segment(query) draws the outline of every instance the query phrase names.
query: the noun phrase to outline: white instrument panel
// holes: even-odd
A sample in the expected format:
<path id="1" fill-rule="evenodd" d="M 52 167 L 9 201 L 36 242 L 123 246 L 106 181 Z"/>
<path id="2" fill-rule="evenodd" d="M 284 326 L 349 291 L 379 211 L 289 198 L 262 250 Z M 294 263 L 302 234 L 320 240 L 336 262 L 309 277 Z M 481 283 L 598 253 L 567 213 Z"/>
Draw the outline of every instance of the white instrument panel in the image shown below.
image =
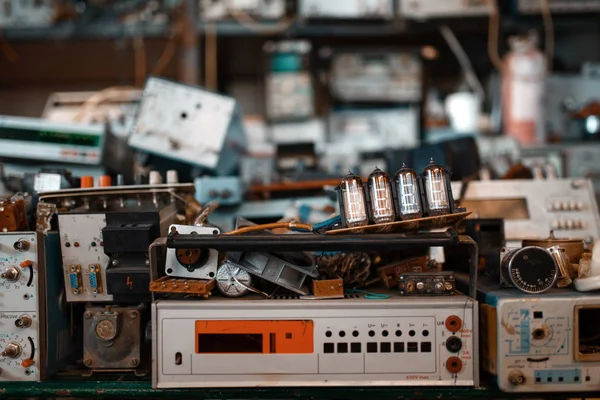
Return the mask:
<path id="1" fill-rule="evenodd" d="M 440 298 L 402 298 L 396 297 L 375 301 L 362 298 L 351 298 L 324 301 L 314 300 L 259 299 L 248 297 L 241 299 L 212 298 L 199 302 L 169 300 L 154 302 L 152 314 L 153 342 L 153 388 L 166 388 L 301 386 L 476 386 L 478 382 L 478 347 L 474 329 L 477 325 L 477 303 L 469 298 L 457 296 Z M 308 331 L 279 331 L 273 326 L 298 323 L 305 323 Z M 207 327 L 220 325 L 229 327 L 213 334 L 202 336 Z M 448 326 L 452 319 L 457 328 L 453 334 Z M 205 337 L 210 337 L 211 346 L 201 344 Z M 231 342 L 231 334 L 237 334 L 238 340 Z M 247 339 L 247 345 L 239 342 Z"/>
<path id="2" fill-rule="evenodd" d="M 548 5 L 551 12 L 556 13 L 579 12 L 597 11 L 600 10 L 600 1 L 596 0 L 548 0 Z M 518 11 L 522 13 L 540 13 L 541 9 L 540 0 L 518 0 Z"/>
<path id="3" fill-rule="evenodd" d="M 201 18 L 208 20 L 221 20 L 230 17 L 231 12 L 242 12 L 261 19 L 277 19 L 285 17 L 286 0 L 224 0 L 220 1 L 208 0 L 199 0 Z"/>
<path id="4" fill-rule="evenodd" d="M 595 322 L 600 314 L 600 295 L 585 295 L 572 291 L 554 289 L 539 297 L 526 295 L 515 290 L 500 290 L 486 294 L 486 301 L 492 305 L 481 305 L 481 337 L 483 350 L 481 362 L 483 369 L 497 376 L 497 384 L 502 391 L 514 393 L 523 392 L 565 392 L 600 391 L 600 358 L 593 350 L 598 344 L 597 326 Z"/>
<path id="5" fill-rule="evenodd" d="M 45 27 L 52 25 L 57 9 L 57 0 L 0 0 L 0 27 L 19 28 Z"/>
<path id="6" fill-rule="evenodd" d="M 463 0 L 399 0 L 399 13 L 403 18 L 412 19 L 422 19 L 433 18 L 454 17 L 481 16 L 487 16 L 491 10 L 491 0 L 471 0 L 467 1 Z"/>
<path id="7" fill-rule="evenodd" d="M 461 206 L 472 212 L 470 218 L 505 218 L 505 235 L 507 241 L 520 241 L 529 238 L 547 238 L 552 229 L 556 238 L 580 238 L 589 243 L 600 237 L 600 219 L 593 186 L 589 179 L 552 179 L 548 180 L 498 180 L 469 182 L 464 199 L 461 199 Z M 452 191 L 456 201 L 460 199 L 462 182 L 452 182 Z"/>
<path id="8" fill-rule="evenodd" d="M 88 214 L 59 214 L 58 219 L 66 296 L 67 302 L 109 302 L 113 301 L 113 295 L 107 294 L 106 285 L 106 271 L 110 257 L 104 253 L 103 245 L 102 230 L 106 225 L 106 215 L 102 213 L 90 213 Z"/>
<path id="9" fill-rule="evenodd" d="M 299 15 L 306 18 L 337 18 L 360 19 L 368 18 L 387 19 L 393 19 L 394 15 L 393 4 L 393 0 L 329 0 L 325 1 L 321 0 L 299 0 Z"/>
<path id="10" fill-rule="evenodd" d="M 0 377 L 0 381 L 40 381 L 40 356 L 38 336 L 39 315 L 37 245 L 35 233 L 31 232 L 17 232 L 13 233 L 0 233 Z"/>

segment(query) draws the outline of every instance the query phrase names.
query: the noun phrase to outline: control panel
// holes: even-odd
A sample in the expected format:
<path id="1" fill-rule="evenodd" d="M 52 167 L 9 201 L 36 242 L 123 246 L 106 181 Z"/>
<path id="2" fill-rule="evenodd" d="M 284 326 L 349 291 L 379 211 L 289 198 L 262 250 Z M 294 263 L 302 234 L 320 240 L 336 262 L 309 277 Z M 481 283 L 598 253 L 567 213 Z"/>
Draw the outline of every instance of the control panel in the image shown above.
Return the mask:
<path id="1" fill-rule="evenodd" d="M 596 0 L 548 0 L 548 4 L 549 10 L 553 13 L 586 12 L 591 12 L 600 10 L 600 1 Z M 525 14 L 536 13 L 536 14 L 541 12 L 541 3 L 537 0 L 518 0 L 518 11 Z"/>
<path id="2" fill-rule="evenodd" d="M 461 202 L 461 207 L 465 207 L 472 212 L 471 218 L 505 218 L 505 233 L 507 241 L 519 242 L 523 239 L 548 237 L 550 230 L 554 230 L 554 235 L 558 238 L 578 237 L 590 242 L 600 237 L 600 219 L 592 182 L 586 179 L 552 179 L 548 180 L 506 180 L 469 182 L 468 187 Z M 463 185 L 459 182 L 452 182 L 452 191 L 457 201 Z"/>
<path id="3" fill-rule="evenodd" d="M 304 300 L 299 308 L 297 300 L 210 299 L 202 302 L 160 301 L 153 305 L 154 388 L 176 388 L 273 385 L 278 386 L 338 386 L 342 385 L 369 386 L 428 386 L 432 385 L 473 386 L 478 384 L 478 350 L 473 328 L 477 323 L 477 302 L 462 296 L 445 298 L 443 302 L 430 298 L 400 298 L 396 296 L 375 302 L 361 297 L 324 301 Z"/>
<path id="4" fill-rule="evenodd" d="M 435 1 L 429 0 L 398 0 L 399 13 L 403 18 L 410 19 L 444 18 L 453 17 L 466 17 L 485 16 L 489 15 L 491 8 L 491 4 L 490 0 L 471 0 L 469 1 L 457 0 Z"/>
<path id="5" fill-rule="evenodd" d="M 19 232 L 15 233 L 0 233 L 0 381 L 40 381 L 38 335 L 39 314 L 38 295 L 38 279 L 37 246 L 35 234 L 31 232 Z"/>
<path id="6" fill-rule="evenodd" d="M 237 205 L 241 203 L 243 194 L 242 183 L 239 177 L 235 176 L 229 177 L 199 177 L 194 180 L 195 192 L 195 197 L 198 202 L 203 205 L 212 202 L 218 202 L 220 206 L 224 206 Z"/>
<path id="7" fill-rule="evenodd" d="M 513 290 L 505 290 L 486 294 L 488 304 L 481 304 L 481 317 L 482 363 L 483 369 L 497 376 L 498 385 L 505 392 L 596 391 L 600 389 L 600 329 L 597 324 L 600 313 L 600 296 L 571 293 L 555 289 L 540 296 L 533 297 Z"/>
<path id="8" fill-rule="evenodd" d="M 327 1 L 313 0 L 299 0 L 299 13 L 301 17 L 308 18 L 318 18 L 333 19 L 337 18 L 344 19 L 392 19 L 394 16 L 393 1 L 389 0 L 331 0 Z"/>
<path id="9" fill-rule="evenodd" d="M 0 0 L 0 28 L 9 27 L 16 27 L 20 28 L 27 27 L 46 27 L 51 25 L 57 11 L 57 5 L 55 1 L 51 0 Z"/>
<path id="10" fill-rule="evenodd" d="M 104 243 L 101 230 L 106 226 L 106 215 L 102 213 L 92 213 L 88 214 L 59 214 L 58 218 L 63 266 L 63 270 L 67 302 L 99 302 L 104 301 L 109 302 L 113 300 L 113 295 L 108 294 L 106 290 L 106 271 L 109 261 L 109 256 L 105 254 L 103 247 Z"/>

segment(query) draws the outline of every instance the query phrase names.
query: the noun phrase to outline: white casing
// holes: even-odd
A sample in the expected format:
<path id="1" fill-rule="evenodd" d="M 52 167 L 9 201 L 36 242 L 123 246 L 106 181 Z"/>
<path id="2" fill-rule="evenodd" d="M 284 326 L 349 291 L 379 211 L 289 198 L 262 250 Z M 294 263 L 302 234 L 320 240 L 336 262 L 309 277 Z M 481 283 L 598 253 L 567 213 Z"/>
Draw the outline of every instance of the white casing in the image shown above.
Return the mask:
<path id="1" fill-rule="evenodd" d="M 446 17 L 459 17 L 488 16 L 491 10 L 491 0 L 478 0 L 474 1 L 454 0 L 398 0 L 399 14 L 402 18 L 411 19 L 443 18 Z"/>
<path id="2" fill-rule="evenodd" d="M 230 10 L 239 11 L 243 12 L 257 18 L 266 19 L 278 19 L 284 17 L 286 7 L 285 0 L 230 0 L 226 1 L 200 0 L 200 17 L 209 20 L 221 20 L 230 17 Z"/>
<path id="3" fill-rule="evenodd" d="M 84 123 L 66 123 L 50 121 L 37 118 L 6 116 L 0 116 L 0 157 L 7 157 L 19 159 L 25 159 L 29 162 L 34 161 L 68 163 L 91 165 L 101 165 L 105 139 L 105 131 L 103 126 Z M 45 142 L 37 141 L 1 138 L 3 130 L 15 132 L 20 132 L 24 135 L 31 131 L 42 133 L 49 136 L 57 136 L 76 135 L 82 138 L 86 137 L 95 143 L 91 145 L 67 144 L 57 143 L 47 140 Z"/>
<path id="4" fill-rule="evenodd" d="M 579 12 L 596 11 L 600 10 L 600 0 L 548 0 L 548 4 L 550 11 L 554 13 L 571 12 Z M 527 14 L 533 13 L 537 14 L 541 12 L 541 5 L 539 0 L 518 0 L 518 11 Z"/>
<path id="5" fill-rule="evenodd" d="M 86 213 L 84 214 L 58 214 L 58 220 L 63 266 L 66 298 L 68 302 L 112 302 L 113 295 L 107 294 L 106 283 L 106 271 L 110 257 L 104 253 L 103 246 L 102 230 L 106 225 L 106 215 L 102 213 Z M 78 294 L 72 293 L 70 281 L 70 265 L 81 265 L 82 292 Z M 89 267 L 96 264 L 100 266 L 100 277 L 102 285 L 102 292 L 94 293 L 90 284 L 90 272 Z"/>
<path id="6" fill-rule="evenodd" d="M 0 28 L 25 28 L 46 27 L 51 25 L 55 16 L 57 0 L 43 0 L 39 1 L 33 0 L 0 0 Z"/>
<path id="7" fill-rule="evenodd" d="M 264 299 L 250 296 L 240 299 L 211 298 L 205 301 L 187 301 L 167 300 L 154 302 L 152 310 L 153 348 L 153 387 L 158 388 L 338 386 L 477 386 L 479 382 L 478 369 L 478 343 L 474 328 L 477 324 L 478 312 L 477 302 L 464 296 L 404 298 L 397 296 L 382 300 L 369 300 L 361 297 L 334 300 Z M 196 354 L 195 322 L 209 320 L 312 320 L 314 325 L 313 354 L 230 353 Z M 443 344 L 452 335 L 445 325 L 446 318 L 456 314 L 462 321 L 462 330 L 457 333 L 462 342 L 462 350 L 452 354 Z M 393 352 L 379 352 L 381 343 L 395 344 L 394 342 L 418 343 L 418 352 Z M 347 343 L 350 350 L 352 343 L 360 343 L 361 352 L 325 352 L 326 344 L 337 347 L 341 343 Z M 450 356 L 458 356 L 463 364 L 462 370 L 455 375 L 447 371 L 445 363 Z M 376 343 L 377 352 L 367 352 L 367 343 Z M 423 342 L 431 344 L 431 352 L 421 352 Z M 176 363 L 176 353 L 181 353 L 181 363 Z M 395 331 L 402 331 L 402 335 L 397 338 Z"/>
<path id="8" fill-rule="evenodd" d="M 18 281 L 12 282 L 0 278 L 0 353 L 10 342 L 17 342 L 22 348 L 21 354 L 18 358 L 0 357 L 0 382 L 7 381 L 40 381 L 40 374 L 39 327 L 38 277 L 37 246 L 35 232 L 16 232 L 14 233 L 0 233 L 0 272 L 4 272 L 8 268 L 14 267 L 21 271 Z M 15 321 L 23 314 L 30 316 L 32 320 L 31 326 L 20 328 L 15 325 Z M 14 249 L 13 244 L 20 239 L 25 239 L 31 244 L 27 251 L 21 252 Z M 32 349 L 31 345 L 32 341 L 35 348 L 33 362 L 30 367 L 24 368 L 21 364 L 25 359 L 30 358 Z M 32 268 L 21 268 L 20 264 L 25 261 L 32 261 Z"/>
<path id="9" fill-rule="evenodd" d="M 367 18 L 390 19 L 394 17 L 393 0 L 329 0 L 325 1 L 321 0 L 299 0 L 299 13 L 301 17 L 308 18 L 343 18 L 362 19 Z"/>
<path id="10" fill-rule="evenodd" d="M 495 211 L 491 209 L 489 200 L 516 200 L 520 199 L 525 202 L 526 212 L 529 217 L 521 219 L 505 219 L 505 235 L 508 247 L 521 247 L 521 239 L 536 238 L 547 238 L 552 229 L 556 238 L 581 238 L 590 243 L 594 240 L 600 238 L 600 219 L 592 182 L 586 179 L 553 179 L 551 180 L 504 180 L 474 181 L 470 182 L 465 195 L 465 201 L 479 201 L 480 210 L 470 202 L 466 204 L 467 210 L 472 212 L 470 218 L 502 218 L 504 215 L 492 216 L 482 210 L 484 206 L 494 212 L 502 212 L 500 206 Z M 452 182 L 452 190 L 455 200 L 459 200 L 462 182 Z"/>
<path id="11" fill-rule="evenodd" d="M 575 307 L 585 305 L 600 308 L 600 295 L 584 295 L 571 290 L 554 289 L 539 296 L 526 295 L 513 289 L 500 290 L 486 294 L 486 302 L 495 308 L 495 313 L 490 311 L 487 305 L 481 305 L 481 340 L 483 357 L 481 361 L 482 368 L 497 375 L 498 386 L 502 391 L 514 393 L 527 392 L 567 392 L 596 391 L 600 390 L 600 361 L 587 361 L 583 362 L 575 360 Z M 508 375 L 517 370 L 523 374 L 524 382 L 518 385 L 511 384 Z M 532 332 L 541 328 L 544 332 L 543 338 L 535 339 Z M 490 330 L 495 330 L 497 336 L 494 344 L 492 339 L 493 335 L 488 335 Z M 496 353 L 489 350 L 497 348 Z"/>
<path id="12" fill-rule="evenodd" d="M 235 99 L 199 88 L 178 83 L 151 76 L 146 83 L 135 123 L 128 138 L 128 144 L 135 149 L 203 167 L 227 174 L 237 165 L 237 155 L 245 145 L 245 141 L 240 112 Z"/>

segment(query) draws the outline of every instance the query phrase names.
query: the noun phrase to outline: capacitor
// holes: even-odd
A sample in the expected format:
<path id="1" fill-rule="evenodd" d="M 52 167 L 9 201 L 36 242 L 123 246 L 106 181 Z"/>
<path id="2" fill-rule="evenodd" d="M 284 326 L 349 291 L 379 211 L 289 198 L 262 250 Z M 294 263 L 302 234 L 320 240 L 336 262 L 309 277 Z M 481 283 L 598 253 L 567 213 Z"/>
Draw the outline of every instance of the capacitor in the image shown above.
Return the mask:
<path id="1" fill-rule="evenodd" d="M 178 172 L 175 170 L 168 170 L 166 176 L 167 185 L 168 184 L 175 184 L 179 183 L 178 176 Z"/>
<path id="2" fill-rule="evenodd" d="M 163 180 L 162 181 L 162 177 L 159 171 L 150 171 L 149 178 L 149 185 L 155 185 L 162 184 Z"/>
<path id="3" fill-rule="evenodd" d="M 342 179 L 340 185 L 343 214 L 346 227 L 353 227 L 368 225 L 368 218 L 366 201 L 363 182 L 359 176 L 353 174 L 349 171 L 347 175 Z"/>
<path id="4" fill-rule="evenodd" d="M 449 194 L 447 189 L 448 185 L 446 172 L 443 167 L 437 164 L 431 159 L 430 163 L 425 168 L 422 175 L 423 179 L 428 211 L 430 216 L 433 215 L 442 215 L 450 212 Z"/>
<path id="5" fill-rule="evenodd" d="M 401 220 L 407 220 L 421 218 L 423 214 L 421 202 L 421 194 L 417 175 L 415 171 L 407 167 L 404 163 L 401 169 L 396 174 L 394 179 L 397 195 L 398 209 Z"/>
<path id="6" fill-rule="evenodd" d="M 82 176 L 80 182 L 80 187 L 83 188 L 93 188 L 94 186 L 94 178 L 91 176 Z"/>
<path id="7" fill-rule="evenodd" d="M 109 187 L 112 185 L 112 181 L 110 176 L 106 175 L 105 175 L 98 177 L 98 186 L 101 187 Z"/>
<path id="8" fill-rule="evenodd" d="M 373 222 L 377 224 L 380 223 L 393 222 L 395 219 L 395 213 L 391 183 L 388 174 L 376 167 L 374 171 L 368 176 L 368 188 L 371 201 L 371 211 Z"/>

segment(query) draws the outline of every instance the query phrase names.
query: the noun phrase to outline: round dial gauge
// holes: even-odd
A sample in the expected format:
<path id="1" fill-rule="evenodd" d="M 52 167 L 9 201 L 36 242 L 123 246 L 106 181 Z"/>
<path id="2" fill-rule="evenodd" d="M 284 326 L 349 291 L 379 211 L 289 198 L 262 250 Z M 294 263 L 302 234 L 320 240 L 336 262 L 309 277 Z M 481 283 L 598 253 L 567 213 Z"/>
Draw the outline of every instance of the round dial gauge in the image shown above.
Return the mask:
<path id="1" fill-rule="evenodd" d="M 249 290 L 242 285 L 250 286 L 252 282 L 250 274 L 244 270 L 226 261 L 221 266 L 218 270 L 216 280 L 218 289 L 224 296 L 231 297 L 239 297 L 245 295 Z"/>
<path id="2" fill-rule="evenodd" d="M 545 249 L 538 247 L 530 246 L 513 250 L 506 254 L 502 261 L 502 268 L 504 276 L 517 288 L 526 293 L 541 293 L 547 291 L 555 285 L 558 274 L 558 268 L 550 252 Z"/>

